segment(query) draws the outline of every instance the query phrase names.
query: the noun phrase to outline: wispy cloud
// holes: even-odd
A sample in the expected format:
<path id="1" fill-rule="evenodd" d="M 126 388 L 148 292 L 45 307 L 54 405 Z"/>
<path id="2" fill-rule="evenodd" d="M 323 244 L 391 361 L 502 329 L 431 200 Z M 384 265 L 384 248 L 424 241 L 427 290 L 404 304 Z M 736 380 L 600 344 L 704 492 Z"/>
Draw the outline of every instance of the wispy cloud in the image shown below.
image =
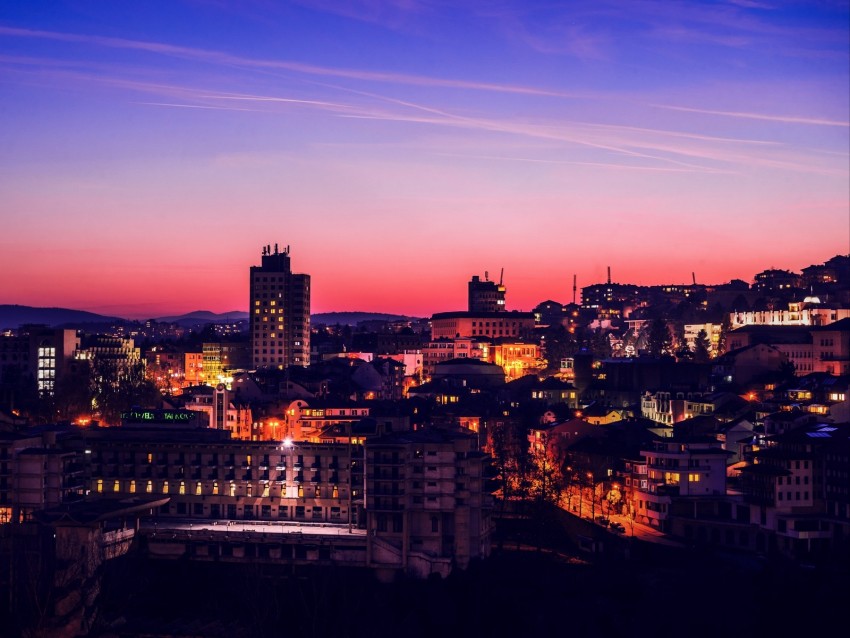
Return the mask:
<path id="1" fill-rule="evenodd" d="M 160 43 L 127 39 L 15 28 L 0 26 L 0 35 L 79 43 L 111 48 L 140 51 L 178 58 L 234 67 L 288 71 L 313 76 L 333 77 L 374 82 L 506 93 L 573 98 L 585 96 L 570 93 L 519 85 L 501 84 L 409 74 L 329 67 L 284 60 L 267 60 L 237 56 L 217 51 L 185 47 Z"/>
<path id="2" fill-rule="evenodd" d="M 652 104 L 654 107 L 672 110 L 705 114 L 736 118 L 751 119 L 767 121 L 797 124 L 840 127 L 846 128 L 850 127 L 850 121 L 841 121 L 807 117 L 741 112 L 715 110 L 659 104 Z"/>

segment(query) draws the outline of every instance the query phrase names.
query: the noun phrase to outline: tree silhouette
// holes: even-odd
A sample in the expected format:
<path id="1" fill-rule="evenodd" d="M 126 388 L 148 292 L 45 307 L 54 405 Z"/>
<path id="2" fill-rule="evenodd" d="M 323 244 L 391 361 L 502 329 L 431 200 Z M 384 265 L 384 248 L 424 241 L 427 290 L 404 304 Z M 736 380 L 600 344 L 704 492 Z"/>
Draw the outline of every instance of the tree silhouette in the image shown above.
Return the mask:
<path id="1" fill-rule="evenodd" d="M 659 357 L 666 353 L 670 352 L 672 345 L 672 338 L 666 321 L 661 318 L 656 318 L 650 324 L 648 332 L 647 347 L 649 354 L 655 357 Z"/>
<path id="2" fill-rule="evenodd" d="M 710 360 L 711 356 L 710 342 L 707 333 L 704 329 L 700 329 L 696 337 L 694 344 L 693 357 L 695 362 L 700 363 L 706 363 Z"/>

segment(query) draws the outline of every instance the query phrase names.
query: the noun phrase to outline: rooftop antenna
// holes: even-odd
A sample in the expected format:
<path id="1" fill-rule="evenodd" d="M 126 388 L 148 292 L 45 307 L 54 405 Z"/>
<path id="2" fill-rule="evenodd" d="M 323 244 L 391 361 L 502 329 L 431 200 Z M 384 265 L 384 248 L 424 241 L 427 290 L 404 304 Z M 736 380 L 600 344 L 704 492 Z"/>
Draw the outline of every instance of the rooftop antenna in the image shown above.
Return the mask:
<path id="1" fill-rule="evenodd" d="M 500 279 L 499 283 L 500 287 L 503 283 L 504 268 L 502 267 L 500 275 Z"/>
<path id="2" fill-rule="evenodd" d="M 485 281 L 489 281 L 489 272 L 485 270 Z"/>
<path id="3" fill-rule="evenodd" d="M 693 285 L 696 285 L 695 272 L 692 272 L 692 277 Z"/>
<path id="4" fill-rule="evenodd" d="M 608 271 L 608 276 L 607 283 L 610 284 L 611 284 L 611 268 L 609 265 L 607 269 Z"/>
<path id="5" fill-rule="evenodd" d="M 576 301 L 577 281 L 577 276 L 578 275 L 574 274 L 573 285 L 573 304 L 575 305 Z"/>

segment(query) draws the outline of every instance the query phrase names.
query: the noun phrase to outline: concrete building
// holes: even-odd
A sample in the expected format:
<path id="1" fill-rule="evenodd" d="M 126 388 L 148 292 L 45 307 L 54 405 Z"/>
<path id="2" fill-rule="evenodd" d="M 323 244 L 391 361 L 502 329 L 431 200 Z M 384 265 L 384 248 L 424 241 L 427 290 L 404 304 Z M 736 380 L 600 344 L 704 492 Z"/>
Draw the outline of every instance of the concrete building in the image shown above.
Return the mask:
<path id="1" fill-rule="evenodd" d="M 506 290 L 501 281 L 497 283 L 489 280 L 487 273 L 485 273 L 485 279 L 482 281 L 479 276 L 473 276 L 468 285 L 468 309 L 470 313 L 481 313 L 502 312 L 506 310 L 505 303 L 505 294 Z"/>
<path id="2" fill-rule="evenodd" d="M 503 311 L 501 312 L 448 312 L 433 314 L 431 321 L 432 341 L 443 339 L 468 338 L 524 338 L 530 335 L 535 326 L 535 317 L 533 312 Z"/>
<path id="3" fill-rule="evenodd" d="M 253 368 L 274 367 L 282 369 L 292 365 L 307 367 L 310 362 L 310 276 L 305 274 L 292 274 L 288 246 L 281 253 L 276 243 L 273 248 L 269 245 L 263 248 L 261 265 L 250 267 L 250 326 L 251 360 Z"/>
<path id="4" fill-rule="evenodd" d="M 491 497 L 485 488 L 485 467 L 488 457 L 478 451 L 476 437 L 465 432 L 433 429 L 413 432 L 395 433 L 366 443 L 366 509 L 368 513 L 368 530 L 383 541 L 380 546 L 373 546 L 370 559 L 373 563 L 380 555 L 414 573 L 433 571 L 449 574 L 452 564 L 466 569 L 471 559 L 490 555 L 493 524 L 490 514 Z"/>
<path id="5" fill-rule="evenodd" d="M 669 531 L 670 504 L 675 497 L 717 497 L 726 495 L 726 460 L 732 453 L 722 449 L 720 442 L 712 437 L 671 437 L 656 441 L 653 447 L 640 453 L 645 460 L 645 465 L 639 464 L 635 466 L 639 474 L 630 477 L 632 486 L 632 501 L 630 505 L 636 520 L 664 531 Z"/>
<path id="6" fill-rule="evenodd" d="M 80 344 L 80 339 L 74 329 L 56 329 L 41 325 L 27 325 L 22 327 L 18 335 L 0 336 L 0 383 L 11 382 L 20 377 L 34 379 L 40 395 L 53 395 L 56 381 L 64 372 Z"/>

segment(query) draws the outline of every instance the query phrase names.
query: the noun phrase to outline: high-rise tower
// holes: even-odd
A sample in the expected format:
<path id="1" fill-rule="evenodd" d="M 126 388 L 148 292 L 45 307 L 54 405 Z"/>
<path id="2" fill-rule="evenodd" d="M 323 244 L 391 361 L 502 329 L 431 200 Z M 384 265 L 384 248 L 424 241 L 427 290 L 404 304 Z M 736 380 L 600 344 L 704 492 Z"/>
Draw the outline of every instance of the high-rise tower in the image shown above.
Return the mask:
<path id="1" fill-rule="evenodd" d="M 261 265 L 250 267 L 250 327 L 252 363 L 254 368 L 269 367 L 285 368 L 290 365 L 308 366 L 310 358 L 310 276 L 305 274 L 293 274 L 290 267 L 289 246 L 280 252 L 276 244 L 263 247 Z"/>

